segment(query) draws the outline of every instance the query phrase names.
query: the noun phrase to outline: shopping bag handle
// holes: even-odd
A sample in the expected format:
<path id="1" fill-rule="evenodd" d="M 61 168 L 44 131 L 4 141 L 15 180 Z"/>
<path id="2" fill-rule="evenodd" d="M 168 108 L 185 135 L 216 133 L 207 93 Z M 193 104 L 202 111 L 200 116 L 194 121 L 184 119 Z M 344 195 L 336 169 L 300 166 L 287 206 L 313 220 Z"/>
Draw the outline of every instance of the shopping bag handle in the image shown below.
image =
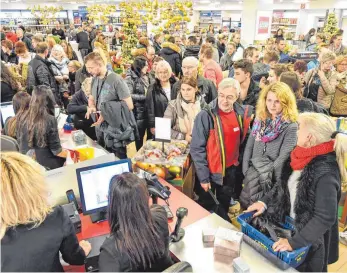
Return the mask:
<path id="1" fill-rule="evenodd" d="M 210 188 L 208 191 L 214 201 L 217 206 L 221 205 L 220 204 L 216 197 L 211 190 Z"/>

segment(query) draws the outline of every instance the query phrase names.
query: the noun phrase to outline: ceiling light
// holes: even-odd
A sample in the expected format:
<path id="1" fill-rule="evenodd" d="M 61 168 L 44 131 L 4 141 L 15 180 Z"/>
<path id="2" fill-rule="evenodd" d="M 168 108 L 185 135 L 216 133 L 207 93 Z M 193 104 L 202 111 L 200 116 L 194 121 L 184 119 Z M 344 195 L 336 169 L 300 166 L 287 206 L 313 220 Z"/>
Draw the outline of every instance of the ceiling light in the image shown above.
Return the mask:
<path id="1" fill-rule="evenodd" d="M 76 2 L 70 2 L 70 4 L 76 4 Z"/>

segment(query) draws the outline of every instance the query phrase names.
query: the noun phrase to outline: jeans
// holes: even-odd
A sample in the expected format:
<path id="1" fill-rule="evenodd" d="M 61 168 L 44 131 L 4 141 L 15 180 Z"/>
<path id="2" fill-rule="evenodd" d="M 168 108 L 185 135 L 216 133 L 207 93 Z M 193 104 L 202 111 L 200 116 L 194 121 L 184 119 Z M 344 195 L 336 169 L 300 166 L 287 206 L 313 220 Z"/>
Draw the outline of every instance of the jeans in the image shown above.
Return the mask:
<path id="1" fill-rule="evenodd" d="M 80 49 L 80 51 L 83 61 L 85 57 L 86 55 L 87 57 L 89 50 L 87 49 Z"/>

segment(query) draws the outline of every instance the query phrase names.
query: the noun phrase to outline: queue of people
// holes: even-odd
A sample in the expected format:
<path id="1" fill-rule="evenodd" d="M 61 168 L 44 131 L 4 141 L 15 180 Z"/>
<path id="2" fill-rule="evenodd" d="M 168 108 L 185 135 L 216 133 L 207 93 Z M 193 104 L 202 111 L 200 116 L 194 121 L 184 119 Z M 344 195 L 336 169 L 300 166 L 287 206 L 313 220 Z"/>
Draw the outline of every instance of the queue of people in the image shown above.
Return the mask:
<path id="1" fill-rule="evenodd" d="M 34 224 L 29 241 L 47 230 L 50 225 L 62 226 L 62 232 L 54 234 L 54 243 L 48 251 L 42 244 L 42 240 L 37 239 L 42 256 L 54 266 L 48 269 L 46 263 L 35 261 L 30 270 L 62 270 L 58 258 L 58 249 L 63 255 L 63 259 L 72 264 L 81 264 L 91 247 L 87 242 L 78 243 L 61 208 L 51 208 L 44 200 L 42 169 L 37 163 L 46 169 L 55 169 L 64 165 L 68 152 L 61 147 L 54 107 L 64 108 L 71 115 L 76 129 L 80 129 L 106 149 L 121 159 L 128 158 L 127 145 L 135 141 L 136 151 L 143 146 L 145 139 L 155 138 L 155 117 L 171 119 L 171 139 L 187 140 L 196 174 L 195 200 L 210 211 L 215 203 L 208 191 L 215 193 L 221 208 L 217 213 L 229 222 L 227 211 L 236 199 L 245 211 L 256 211 L 257 216 L 265 212 L 273 219 L 280 221 L 288 214 L 294 218 L 297 231 L 291 239 L 281 239 L 273 246 L 276 251 L 291 251 L 310 244 L 314 246 L 299 271 L 327 271 L 327 265 L 337 260 L 337 206 L 341 193 L 341 185 L 347 184 L 347 176 L 344 162 L 347 151 L 347 135 L 337 130 L 332 116 L 347 116 L 347 60 L 337 34 L 329 48 L 320 49 L 319 59 L 309 69 L 306 63 L 295 59 L 295 51 L 288 54 L 284 50 L 286 42 L 281 31 L 276 32 L 276 40 L 269 41 L 263 52 L 254 47 L 243 47 L 240 33 L 235 33 L 230 41 L 222 34 L 216 43 L 212 27 L 207 38 L 196 35 L 186 37 L 157 34 L 152 41 L 146 36 L 140 37 L 131 65 L 121 77 L 110 69 L 110 58 L 104 35 L 96 30 L 93 25 L 83 25 L 81 32 L 67 34 L 78 41 L 83 64 L 76 61 L 76 54 L 66 40 L 64 30 L 58 25 L 51 31 L 63 41 L 59 43 L 33 36 L 29 42 L 17 33 L 19 40 L 14 46 L 9 40 L 2 41 L 3 61 L 9 63 L 28 63 L 28 80 L 24 92 L 4 63 L 1 68 L 2 87 L 6 91 L 0 101 L 13 101 L 15 116 L 6 121 L 4 133 L 18 140 L 20 153 L 1 154 L 2 177 L 5 187 L 2 195 L 4 216 L 1 221 L 2 259 L 8 262 L 1 266 L 3 270 L 23 270 L 28 261 L 25 255 L 16 263 L 10 253 L 21 248 L 24 241 L 11 235 L 18 226 L 23 238 L 31 233 L 25 227 Z M 163 270 L 173 263 L 168 253 L 168 231 L 165 211 L 159 206 L 148 207 L 148 194 L 143 181 L 131 174 L 125 174 L 111 179 L 109 201 L 109 222 L 112 235 L 101 248 L 99 263 L 101 271 L 134 271 Z M 17 215 L 8 212 L 11 205 L 21 210 L 32 196 L 36 195 L 24 214 Z M 127 222 L 121 212 L 138 213 Z M 124 40 L 116 32 L 114 44 L 119 46 Z M 307 43 L 317 34 L 311 30 L 306 37 Z M 128 232 L 135 226 L 145 227 L 133 233 Z M 144 243 L 139 247 L 137 243 L 140 237 Z M 18 172 L 18 168 L 25 168 L 26 173 Z M 118 200 L 131 200 L 127 205 Z M 22 187 L 12 187 L 16 182 Z"/>

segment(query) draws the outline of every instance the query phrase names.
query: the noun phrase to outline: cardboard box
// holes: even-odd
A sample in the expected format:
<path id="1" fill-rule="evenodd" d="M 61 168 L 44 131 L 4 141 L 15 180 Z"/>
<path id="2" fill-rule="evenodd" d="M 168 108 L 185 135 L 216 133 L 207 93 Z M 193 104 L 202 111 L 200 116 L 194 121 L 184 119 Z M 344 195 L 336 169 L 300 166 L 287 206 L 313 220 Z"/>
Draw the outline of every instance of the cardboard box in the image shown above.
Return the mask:
<path id="1" fill-rule="evenodd" d="M 215 238 L 215 235 L 217 231 L 216 229 L 203 229 L 202 232 L 202 238 L 204 243 L 209 243 L 214 242 Z"/>
<path id="2" fill-rule="evenodd" d="M 233 259 L 233 264 L 234 273 L 249 273 L 250 271 L 250 269 L 247 263 L 240 257 Z"/>
<path id="3" fill-rule="evenodd" d="M 235 258 L 240 256 L 242 239 L 243 239 L 243 233 L 239 232 L 233 230 L 220 227 L 220 229 L 219 227 L 215 236 L 214 247 L 214 254 L 222 255 L 231 257 Z"/>
<path id="4" fill-rule="evenodd" d="M 163 149 L 163 143 L 150 140 L 148 140 L 132 159 L 134 173 L 138 167 L 139 168 L 148 172 L 155 173 L 159 177 L 165 180 L 184 193 L 189 197 L 192 198 L 194 185 L 194 172 L 189 153 L 188 143 L 184 140 L 173 140 L 169 143 L 164 143 L 164 152 Z"/>

